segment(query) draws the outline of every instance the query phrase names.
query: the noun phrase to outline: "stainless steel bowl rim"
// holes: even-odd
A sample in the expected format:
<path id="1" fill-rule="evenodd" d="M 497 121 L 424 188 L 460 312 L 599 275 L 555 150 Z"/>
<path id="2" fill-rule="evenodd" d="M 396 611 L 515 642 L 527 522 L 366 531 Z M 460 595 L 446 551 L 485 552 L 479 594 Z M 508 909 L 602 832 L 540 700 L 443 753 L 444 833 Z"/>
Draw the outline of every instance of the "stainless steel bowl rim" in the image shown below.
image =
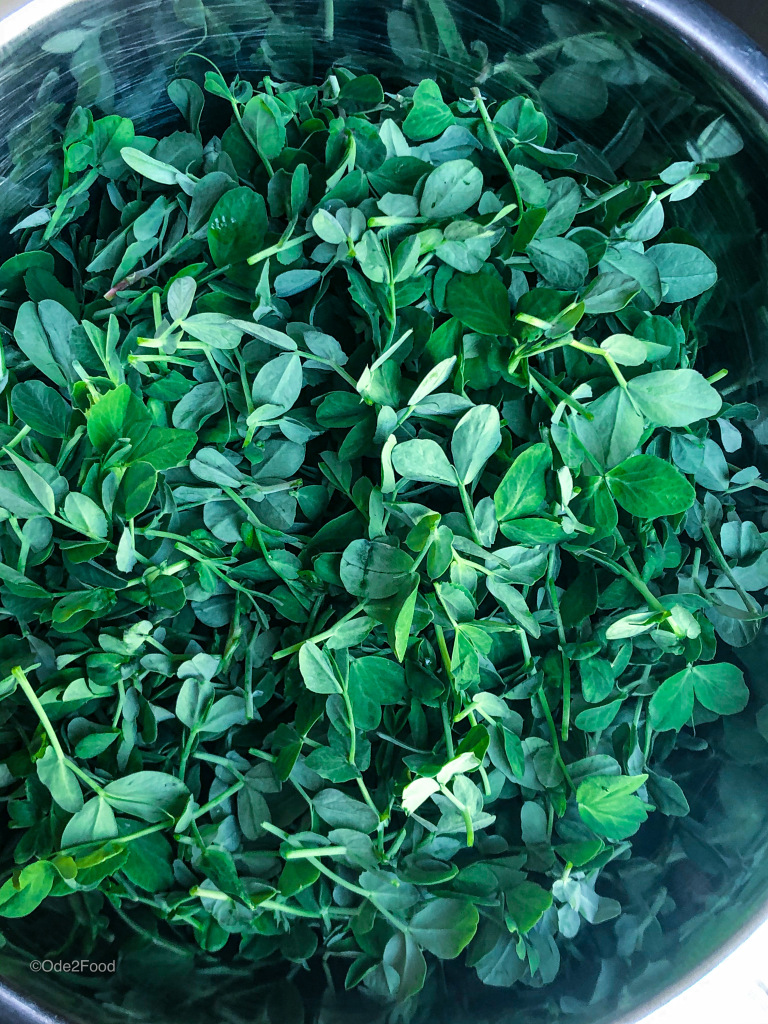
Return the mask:
<path id="1" fill-rule="evenodd" d="M 697 57 L 717 71 L 720 77 L 739 92 L 761 119 L 768 123 L 768 57 L 746 33 L 702 0 L 619 0 L 631 13 L 654 24 L 665 33 L 682 41 Z M 768 923 L 768 894 L 765 901 L 731 938 L 680 979 L 634 1010 L 615 1019 L 613 1024 L 639 1024 L 650 1014 L 692 986 L 737 949 L 762 925 Z M 6 46 L 41 25 L 49 17 L 76 6 L 81 0 L 31 0 L 0 20 L 0 45 Z M 0 1016 L 5 1024 L 70 1024 L 65 1019 L 33 1003 L 19 992 L 0 982 Z"/>

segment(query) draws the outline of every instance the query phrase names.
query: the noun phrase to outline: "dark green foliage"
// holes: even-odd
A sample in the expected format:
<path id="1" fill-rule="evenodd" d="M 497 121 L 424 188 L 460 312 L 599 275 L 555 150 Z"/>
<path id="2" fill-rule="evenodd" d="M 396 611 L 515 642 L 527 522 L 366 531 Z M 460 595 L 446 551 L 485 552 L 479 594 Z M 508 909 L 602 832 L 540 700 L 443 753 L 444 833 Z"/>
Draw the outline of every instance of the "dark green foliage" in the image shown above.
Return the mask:
<path id="1" fill-rule="evenodd" d="M 319 955 L 378 997 L 403 1001 L 420 991 L 435 961 L 465 956 L 485 984 L 546 984 L 578 929 L 617 917 L 622 908 L 603 885 L 648 817 L 686 815 L 686 790 L 660 770 L 681 731 L 743 710 L 750 694 L 726 646 L 753 637 L 761 618 L 768 543 L 748 491 L 766 489 L 757 472 L 731 463 L 749 407 L 733 408 L 693 365 L 718 270 L 694 240 L 665 230 L 664 203 L 691 195 L 738 139 L 720 118 L 691 145 L 692 160 L 637 182 L 609 183 L 582 154 L 554 144 L 554 127 L 530 98 L 453 100 L 430 78 L 411 90 L 337 68 L 320 87 L 250 83 L 207 71 L 204 90 L 182 78 L 169 91 L 191 127 L 159 140 L 136 135 L 130 120 L 74 109 L 47 205 L 18 224 L 21 251 L 0 267 L 4 355 L 0 546 L 2 763 L 5 806 L 0 917 L 24 917 L 52 897 L 98 889 L 127 918 L 148 904 L 163 934 L 250 961 L 304 963 Z M 605 85 L 575 65 L 541 87 L 556 114 L 579 121 L 605 111 Z M 210 146 L 198 136 L 203 104 L 232 122 Z M 56 270 L 57 297 L 42 297 Z"/>

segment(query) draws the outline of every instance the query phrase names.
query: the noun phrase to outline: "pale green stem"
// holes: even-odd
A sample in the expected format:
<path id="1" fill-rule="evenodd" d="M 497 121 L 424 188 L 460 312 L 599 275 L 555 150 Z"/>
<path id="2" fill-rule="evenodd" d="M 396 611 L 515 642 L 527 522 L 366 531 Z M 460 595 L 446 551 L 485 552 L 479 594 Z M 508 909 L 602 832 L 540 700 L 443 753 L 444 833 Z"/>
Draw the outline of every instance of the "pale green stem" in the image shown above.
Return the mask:
<path id="1" fill-rule="evenodd" d="M 29 434 L 32 428 L 28 425 L 24 425 L 19 431 L 4 447 L 7 449 L 13 449 Z"/>
<path id="2" fill-rule="evenodd" d="M 738 582 L 717 543 L 707 522 L 702 520 L 702 532 L 712 555 L 721 570 L 730 582 L 747 608 L 755 614 L 759 614 L 760 610 L 751 597 Z"/>
<path id="3" fill-rule="evenodd" d="M 347 686 L 342 687 L 342 696 L 347 714 L 348 725 L 350 737 L 350 744 L 349 748 L 348 761 L 351 765 L 355 766 L 356 746 L 356 730 L 353 709 Z"/>
<path id="4" fill-rule="evenodd" d="M 38 717 L 46 733 L 59 761 L 65 763 L 67 767 L 99 795 L 104 795 L 104 790 L 96 783 L 75 763 L 68 758 L 63 749 L 47 714 L 29 681 L 21 668 L 17 666 L 12 669 L 12 674 L 16 679 Z"/>
<path id="5" fill-rule="evenodd" d="M 513 168 L 497 136 L 479 88 L 473 87 L 472 94 L 477 104 L 479 113 L 492 144 L 508 174 L 511 183 L 515 192 L 518 209 L 521 214 L 523 210 L 523 205 Z"/>
<path id="6" fill-rule="evenodd" d="M 658 612 L 667 614 L 667 610 L 639 576 L 621 566 L 611 559 L 593 552 L 585 550 L 581 553 L 586 557 L 621 575 L 631 583 L 645 599 L 649 606 Z"/>
<path id="7" fill-rule="evenodd" d="M 343 846 L 326 846 L 322 847 L 304 848 L 287 851 L 285 855 L 285 860 L 294 860 L 307 859 L 312 857 L 331 856 L 344 856 L 347 852 L 347 847 Z"/>
<path id="8" fill-rule="evenodd" d="M 556 759 L 563 773 L 565 779 L 573 791 L 576 792 L 576 787 L 571 777 L 562 755 L 559 742 L 557 731 L 545 692 L 543 685 L 538 692 L 539 699 L 549 728 L 551 740 Z"/>
<path id="9" fill-rule="evenodd" d="M 451 793 L 447 786 L 441 784 L 440 792 L 461 812 L 465 825 L 467 840 L 467 846 L 472 847 L 474 843 L 474 830 L 471 815 L 467 807 Z"/>
<path id="10" fill-rule="evenodd" d="M 25 694 L 40 721 L 59 760 L 66 761 L 67 758 L 48 716 L 22 668 L 17 666 L 12 669 L 12 674 Z"/>
<path id="11" fill-rule="evenodd" d="M 598 347 L 587 345 L 581 342 L 574 340 L 570 340 L 569 346 L 593 356 L 602 358 L 607 364 L 620 386 L 626 391 L 629 385 L 621 372 L 613 357 L 606 351 Z"/>
<path id="12" fill-rule="evenodd" d="M 567 641 L 554 579 L 551 574 L 552 566 L 552 558 L 550 558 L 550 573 L 548 577 L 548 587 L 550 599 L 556 620 L 562 662 L 563 678 L 563 710 L 561 730 L 562 739 L 567 742 L 570 726 L 571 690 L 571 671 L 570 660 L 566 652 Z"/>
<path id="13" fill-rule="evenodd" d="M 193 813 L 193 821 L 206 814 L 212 809 L 227 800 L 238 792 L 245 785 L 244 781 L 237 781 L 216 797 L 200 807 Z"/>
<path id="14" fill-rule="evenodd" d="M 254 265 L 282 251 L 302 244 L 306 241 L 317 237 L 313 232 L 309 232 L 295 238 L 285 241 L 281 241 L 250 256 L 247 261 L 249 265 Z"/>
<path id="15" fill-rule="evenodd" d="M 482 547 L 483 543 L 478 532 L 474 516 L 474 509 L 465 485 L 457 478 L 458 487 L 466 519 L 473 539 L 475 543 Z"/>
<path id="16" fill-rule="evenodd" d="M 331 880 L 373 904 L 377 911 L 399 930 L 403 932 L 407 932 L 407 926 L 377 902 L 374 894 L 349 881 L 327 867 L 318 858 L 310 857 L 309 862 L 318 870 Z M 291 837 L 268 822 L 263 822 L 262 827 L 284 841 L 295 847 L 301 847 Z"/>
<path id="17" fill-rule="evenodd" d="M 335 623 L 333 626 L 323 632 L 299 642 L 287 648 L 275 652 L 272 656 L 272 660 L 278 660 L 295 653 L 300 650 L 303 645 L 308 642 L 319 643 L 331 636 L 338 626 L 350 620 L 364 610 L 364 604 L 359 604 Z"/>

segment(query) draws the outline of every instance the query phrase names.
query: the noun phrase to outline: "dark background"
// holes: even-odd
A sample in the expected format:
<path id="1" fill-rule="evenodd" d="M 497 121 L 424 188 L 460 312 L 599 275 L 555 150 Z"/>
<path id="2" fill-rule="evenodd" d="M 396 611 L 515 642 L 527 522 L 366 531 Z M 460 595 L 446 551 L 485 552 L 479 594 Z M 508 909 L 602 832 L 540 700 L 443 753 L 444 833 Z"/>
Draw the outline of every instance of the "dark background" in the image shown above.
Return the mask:
<path id="1" fill-rule="evenodd" d="M 708 0 L 712 5 L 732 20 L 738 24 L 754 38 L 764 49 L 768 50 L 768 0 Z"/>

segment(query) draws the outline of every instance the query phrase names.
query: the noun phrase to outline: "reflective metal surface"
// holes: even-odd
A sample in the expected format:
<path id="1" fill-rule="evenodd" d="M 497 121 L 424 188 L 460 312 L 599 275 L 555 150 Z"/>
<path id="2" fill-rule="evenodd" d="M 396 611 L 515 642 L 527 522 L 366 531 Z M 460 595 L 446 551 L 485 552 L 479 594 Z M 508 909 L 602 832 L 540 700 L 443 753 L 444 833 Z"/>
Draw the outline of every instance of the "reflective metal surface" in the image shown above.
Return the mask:
<path id="1" fill-rule="evenodd" d="M 713 6 L 742 28 L 765 50 L 768 46 L 768 7 L 761 3 L 756 3 L 752 0 L 710 0 Z"/>
<path id="2" fill-rule="evenodd" d="M 569 112 L 563 98 L 543 90 L 568 137 L 582 141 L 585 159 L 597 159 L 612 146 L 630 147 L 631 167 L 641 176 L 659 154 L 685 159 L 685 141 L 725 109 L 748 139 L 744 153 L 680 211 L 680 230 L 694 229 L 721 267 L 720 301 L 709 313 L 710 346 L 702 360 L 731 369 L 730 401 L 749 399 L 768 411 L 761 385 L 768 369 L 768 320 L 762 235 L 768 223 L 763 181 L 768 145 L 768 62 L 752 42 L 695 0 L 563 0 L 560 6 L 540 0 L 370 0 L 336 0 L 332 33 L 324 0 L 178 0 L 71 0 L 67 3 L 36 0 L 0 23 L 0 260 L 13 251 L 7 228 L 19 211 L 38 201 L 48 176 L 62 123 L 73 100 L 132 118 L 138 131 L 157 132 L 177 117 L 164 89 L 176 72 L 200 79 L 205 65 L 190 52 L 203 52 L 227 72 L 256 80 L 266 73 L 297 81 L 317 78 L 333 61 L 380 74 L 387 82 L 412 83 L 429 74 L 463 95 L 477 81 L 493 97 L 538 89 L 562 66 L 579 68 L 580 85 L 593 99 L 590 116 Z M 768 745 L 754 729 L 754 712 L 768 701 L 768 682 L 762 670 L 768 650 L 762 638 L 741 653 L 755 693 L 753 705 L 712 739 L 723 760 L 690 780 L 691 819 L 665 819 L 646 831 L 634 859 L 620 867 L 634 887 L 627 899 L 642 937 L 616 961 L 618 937 L 612 922 L 597 927 L 583 960 L 576 939 L 552 988 L 489 989 L 457 966 L 404 1019 L 387 1008 L 327 992 L 323 973 L 300 972 L 291 983 L 258 975 L 245 963 L 223 982 L 207 961 L 157 945 L 143 945 L 116 922 L 111 949 L 86 950 L 88 916 L 110 911 L 97 899 L 79 902 L 81 924 L 67 957 L 120 958 L 113 983 L 30 972 L 29 959 L 48 956 L 67 939 L 68 909 L 62 899 L 54 909 L 2 928 L 11 941 L 0 953 L 0 973 L 12 988 L 0 993 L 0 1018 L 13 1024 L 137 1022 L 141 1024 L 299 1024 L 304 1021 L 429 1024 L 567 1024 L 636 1021 L 704 972 L 768 915 L 768 812 L 761 797 Z M 762 461 L 768 430 L 757 427 L 754 459 Z M 663 929 L 654 924 L 648 908 L 661 897 Z M 599 52 L 599 41 L 611 38 L 617 47 Z M 662 874 L 652 866 L 660 856 L 666 863 Z M 613 966 L 599 971 L 602 956 Z"/>

